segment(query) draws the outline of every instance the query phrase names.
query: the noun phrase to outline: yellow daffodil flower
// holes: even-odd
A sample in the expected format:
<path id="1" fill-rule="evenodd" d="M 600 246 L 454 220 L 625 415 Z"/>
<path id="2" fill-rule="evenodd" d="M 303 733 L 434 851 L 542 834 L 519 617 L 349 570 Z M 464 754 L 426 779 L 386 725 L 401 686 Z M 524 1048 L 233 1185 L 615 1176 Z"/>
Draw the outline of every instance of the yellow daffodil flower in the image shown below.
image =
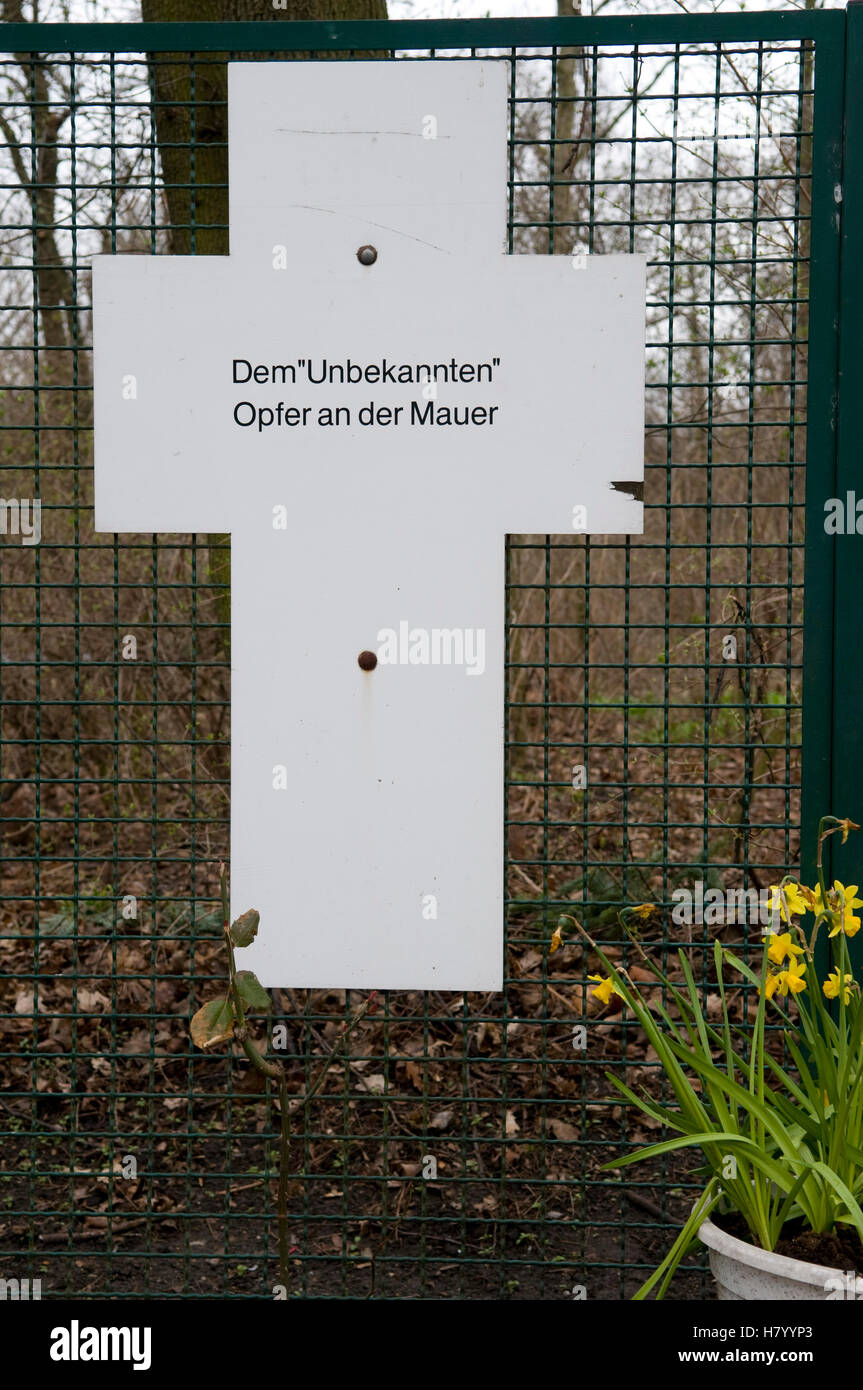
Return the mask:
<path id="1" fill-rule="evenodd" d="M 790 922 L 790 915 L 801 915 L 806 912 L 808 905 L 804 891 L 798 883 L 787 883 L 781 888 L 777 885 L 773 885 L 769 888 L 770 896 L 769 906 L 771 914 L 779 913 L 784 922 Z"/>
<path id="2" fill-rule="evenodd" d="M 555 930 L 551 938 L 549 948 L 549 955 L 554 954 L 561 945 L 562 941 L 561 928 L 558 926 Z"/>
<path id="3" fill-rule="evenodd" d="M 628 909 L 629 913 L 640 918 L 640 919 L 645 920 L 651 916 L 655 910 L 655 905 L 651 903 L 645 903 Z"/>
<path id="4" fill-rule="evenodd" d="M 829 999 L 838 998 L 841 987 L 843 994 L 843 1003 L 848 1006 L 850 999 L 850 988 L 853 983 L 853 975 L 845 973 L 840 983 L 840 973 L 838 969 L 834 969 L 822 986 L 825 996 Z"/>
<path id="5" fill-rule="evenodd" d="M 769 1000 L 777 992 L 784 997 L 789 993 L 794 994 L 800 993 L 806 989 L 805 970 L 805 962 L 793 959 L 788 962 L 787 968 L 777 973 L 768 974 L 765 984 L 765 995 Z"/>
<path id="6" fill-rule="evenodd" d="M 597 982 L 597 987 L 591 991 L 591 995 L 599 1000 L 602 1005 L 607 1006 L 609 1003 L 613 994 L 621 995 L 610 976 L 605 978 L 599 975 L 596 974 L 588 976 L 588 980 L 592 982 Z"/>
<path id="7" fill-rule="evenodd" d="M 806 990 L 805 969 L 805 961 L 789 960 L 788 968 L 780 973 L 780 979 L 784 979 L 785 986 L 793 995 Z M 780 984 L 783 994 L 786 992 Z"/>
<path id="8" fill-rule="evenodd" d="M 786 932 L 781 934 L 775 933 L 770 934 L 762 939 L 765 944 L 769 943 L 767 952 L 769 960 L 780 966 L 788 957 L 792 959 L 796 956 L 803 954 L 803 949 L 792 940 L 791 934 Z"/>
<path id="9" fill-rule="evenodd" d="M 857 897 L 858 885 L 845 886 L 839 880 L 834 880 L 833 887 L 827 891 L 826 903 L 819 884 L 815 894 L 815 911 L 829 915 L 832 922 L 832 928 L 829 933 L 829 937 L 834 937 L 841 931 L 849 938 L 854 936 L 860 929 L 862 919 L 854 914 L 854 909 L 863 907 L 863 900 Z"/>

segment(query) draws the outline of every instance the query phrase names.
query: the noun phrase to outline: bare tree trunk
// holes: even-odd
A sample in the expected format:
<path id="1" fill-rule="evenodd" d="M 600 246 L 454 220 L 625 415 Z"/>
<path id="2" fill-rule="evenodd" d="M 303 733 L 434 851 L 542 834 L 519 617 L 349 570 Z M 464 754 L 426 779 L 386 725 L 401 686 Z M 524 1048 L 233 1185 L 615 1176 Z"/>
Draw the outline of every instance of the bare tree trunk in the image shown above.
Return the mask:
<path id="1" fill-rule="evenodd" d="M 33 389 L 24 397 L 29 430 L 38 422 L 39 463 L 48 466 L 40 478 L 40 503 L 49 507 L 64 503 L 64 474 L 50 465 L 64 465 L 68 451 L 68 433 L 73 421 L 85 429 L 91 419 L 90 364 L 89 354 L 73 351 L 79 343 L 75 332 L 76 290 L 74 277 L 64 261 L 58 242 L 58 172 L 61 131 L 70 114 L 63 88 L 55 82 L 50 66 L 36 55 L 25 52 L 13 55 L 21 76 L 20 86 L 27 94 L 27 116 L 22 127 L 17 110 L 10 115 L 0 108 L 0 133 L 5 141 L 16 180 L 29 202 L 32 236 L 30 255 L 35 314 L 32 333 Z M 25 23 L 21 0 L 0 0 L 0 21 Z M 27 450 L 36 448 L 37 436 L 31 433 Z"/>
<path id="2" fill-rule="evenodd" d="M 52 97 L 46 66 L 27 53 L 16 55 L 16 59 L 32 92 L 31 114 L 32 150 L 23 150 L 31 141 L 17 137 L 4 114 L 0 113 L 0 128 L 7 142 L 15 171 L 22 188 L 30 194 L 35 228 L 34 266 L 42 332 L 46 349 L 67 348 L 73 339 L 68 315 L 75 303 L 73 280 L 62 261 L 55 236 L 58 153 L 58 135 L 69 114 L 68 110 L 51 110 Z M 21 0 L 0 0 L 0 17 L 4 23 L 24 23 Z"/>
<path id="3" fill-rule="evenodd" d="M 551 169 L 554 201 L 551 250 L 555 253 L 568 254 L 578 239 L 577 232 L 570 226 L 565 225 L 573 220 L 576 201 L 572 184 L 581 151 L 574 141 L 577 129 L 582 135 L 582 123 L 588 112 L 587 102 L 583 102 L 581 119 L 576 122 L 577 71 L 579 63 L 583 63 L 583 49 L 576 47 L 565 47 L 558 50 L 554 71 L 554 133 L 556 142 L 552 152 Z M 571 18 L 581 14 L 581 0 L 557 0 L 557 13 L 560 18 Z"/>

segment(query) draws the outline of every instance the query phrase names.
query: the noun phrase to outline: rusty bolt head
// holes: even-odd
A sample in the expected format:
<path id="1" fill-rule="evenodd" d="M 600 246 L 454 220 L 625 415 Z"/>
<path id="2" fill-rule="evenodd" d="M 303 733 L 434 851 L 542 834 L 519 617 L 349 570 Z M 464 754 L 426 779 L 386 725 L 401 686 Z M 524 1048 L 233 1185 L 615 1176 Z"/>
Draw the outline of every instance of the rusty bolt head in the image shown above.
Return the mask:
<path id="1" fill-rule="evenodd" d="M 370 245 L 364 245 L 359 248 L 357 252 L 357 258 L 362 265 L 367 266 L 371 266 L 376 262 L 378 254 L 376 248 Z"/>
<path id="2" fill-rule="evenodd" d="M 364 671 L 370 671 L 374 670 L 378 663 L 377 655 L 373 651 L 365 650 L 358 655 L 357 661 L 360 668 Z"/>

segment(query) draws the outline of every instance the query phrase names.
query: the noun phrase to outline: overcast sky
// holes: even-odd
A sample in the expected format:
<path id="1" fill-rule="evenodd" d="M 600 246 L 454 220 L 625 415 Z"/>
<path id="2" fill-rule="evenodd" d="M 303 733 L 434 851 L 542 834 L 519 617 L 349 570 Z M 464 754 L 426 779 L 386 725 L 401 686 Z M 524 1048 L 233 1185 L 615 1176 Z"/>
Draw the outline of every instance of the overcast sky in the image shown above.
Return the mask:
<path id="1" fill-rule="evenodd" d="M 553 15 L 557 12 L 554 0 L 495 0 L 491 6 L 484 0 L 389 0 L 390 18 L 476 18 L 487 17 L 504 18 Z M 667 13 L 685 11 L 690 13 L 735 12 L 742 10 L 806 8 L 803 4 L 794 4 L 792 0 L 759 0 L 755 3 L 743 3 L 739 0 L 687 0 L 684 5 L 671 0 L 582 0 L 585 13 L 589 13 L 593 4 L 603 14 Z M 140 17 L 139 0 L 42 0 L 39 7 L 41 19 L 57 21 L 67 12 L 70 19 L 95 21 L 136 19 Z M 826 0 L 822 7 L 845 8 L 845 0 Z"/>
<path id="2" fill-rule="evenodd" d="M 556 14 L 555 0 L 496 0 L 491 7 L 480 0 L 390 0 L 389 13 L 391 18 L 442 18 L 547 16 Z M 592 4 L 603 14 L 673 13 L 686 11 L 690 13 L 737 12 L 741 10 L 806 8 L 803 4 L 796 5 L 788 0 L 760 0 L 753 4 L 740 3 L 740 0 L 687 0 L 687 4 L 677 4 L 672 0 L 611 0 L 604 4 L 599 0 L 582 0 L 583 13 L 591 13 Z M 828 0 L 826 7 L 845 7 L 845 0 Z"/>

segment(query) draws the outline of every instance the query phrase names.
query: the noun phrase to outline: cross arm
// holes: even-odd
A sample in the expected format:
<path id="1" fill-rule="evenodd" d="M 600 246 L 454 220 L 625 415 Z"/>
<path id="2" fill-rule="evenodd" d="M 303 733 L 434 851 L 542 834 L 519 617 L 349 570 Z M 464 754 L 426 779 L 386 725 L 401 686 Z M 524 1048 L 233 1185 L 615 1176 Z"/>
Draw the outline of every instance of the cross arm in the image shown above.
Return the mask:
<path id="1" fill-rule="evenodd" d="M 223 366 L 218 347 L 224 336 L 223 318 L 230 279 L 230 258 L 124 256 L 93 259 L 95 417 L 96 530 L 124 532 L 230 531 L 233 500 L 239 481 L 225 470 L 208 467 L 224 424 L 200 397 L 200 384 L 211 377 L 211 398 L 215 403 L 224 391 Z M 202 359 L 212 358 L 212 368 L 202 367 Z"/>
<path id="2" fill-rule="evenodd" d="M 505 532 L 632 534 L 643 530 L 642 503 L 620 485 L 641 483 L 644 475 L 644 381 L 645 261 L 639 256 L 589 256 L 583 269 L 564 256 L 507 256 L 500 268 L 500 313 L 521 326 L 515 338 L 516 361 L 507 364 L 512 407 L 503 411 L 501 437 L 509 466 L 499 469 L 496 505 Z"/>

